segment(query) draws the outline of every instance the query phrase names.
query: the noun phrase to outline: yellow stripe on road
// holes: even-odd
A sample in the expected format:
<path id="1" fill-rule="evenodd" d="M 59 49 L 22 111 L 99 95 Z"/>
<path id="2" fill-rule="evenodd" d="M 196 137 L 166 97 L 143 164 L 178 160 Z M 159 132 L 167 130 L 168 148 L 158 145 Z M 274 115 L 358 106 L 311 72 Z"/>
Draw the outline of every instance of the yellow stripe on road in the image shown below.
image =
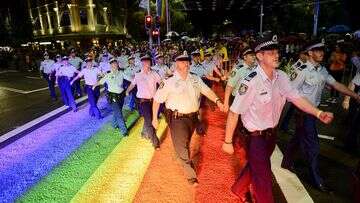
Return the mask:
<path id="1" fill-rule="evenodd" d="M 142 118 L 137 123 L 130 132 L 129 137 L 122 140 L 89 179 L 73 198 L 71 202 L 82 202 L 86 203 L 91 202 L 132 202 L 142 181 L 154 153 L 154 149 L 151 142 L 140 137 L 142 127 L 144 122 Z M 167 126 L 165 120 L 161 118 L 157 134 L 160 138 L 164 133 Z"/>

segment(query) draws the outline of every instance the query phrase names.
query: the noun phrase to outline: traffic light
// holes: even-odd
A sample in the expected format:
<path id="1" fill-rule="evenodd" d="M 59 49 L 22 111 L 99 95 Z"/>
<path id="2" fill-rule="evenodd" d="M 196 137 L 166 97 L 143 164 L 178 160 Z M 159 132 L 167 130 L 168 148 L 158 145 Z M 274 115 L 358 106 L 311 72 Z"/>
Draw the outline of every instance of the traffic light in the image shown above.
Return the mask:
<path id="1" fill-rule="evenodd" d="M 145 16 L 145 28 L 149 30 L 150 28 L 151 30 L 152 22 L 152 17 L 150 15 L 146 15 L 148 16 Z"/>
<path id="2" fill-rule="evenodd" d="M 152 32 L 152 36 L 155 38 L 157 38 L 160 34 L 160 33 L 159 29 L 154 29 Z"/>
<path id="3" fill-rule="evenodd" d="M 161 20 L 160 16 L 156 16 L 155 19 L 155 27 L 159 29 L 161 25 Z"/>

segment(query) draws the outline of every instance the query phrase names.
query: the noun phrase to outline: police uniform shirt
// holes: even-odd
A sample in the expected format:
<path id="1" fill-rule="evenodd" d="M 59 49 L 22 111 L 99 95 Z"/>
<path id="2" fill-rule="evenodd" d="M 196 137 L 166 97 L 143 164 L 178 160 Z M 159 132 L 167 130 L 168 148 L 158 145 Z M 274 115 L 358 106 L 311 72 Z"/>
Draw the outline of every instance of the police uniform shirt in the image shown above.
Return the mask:
<path id="1" fill-rule="evenodd" d="M 320 105 L 322 92 L 326 83 L 330 85 L 333 85 L 336 81 L 327 71 L 325 67 L 319 65 L 317 68 L 310 62 L 305 63 L 306 67 L 302 69 L 297 70 L 296 75 L 291 77 L 293 85 L 299 92 L 302 96 L 306 97 L 313 105 L 317 106 Z"/>
<path id="2" fill-rule="evenodd" d="M 156 90 L 157 86 L 156 86 L 161 80 L 160 76 L 154 71 L 150 71 L 147 73 L 146 73 L 143 71 L 140 72 L 135 74 L 134 80 L 133 80 L 131 84 L 137 86 L 137 90 L 136 96 L 137 98 L 150 99 L 154 97 Z"/>
<path id="3" fill-rule="evenodd" d="M 124 71 L 124 79 L 130 82 L 132 82 L 134 80 L 135 74 L 136 73 L 140 72 L 141 70 L 142 69 L 138 66 L 133 65 L 129 65 Z"/>
<path id="4" fill-rule="evenodd" d="M 111 64 L 108 62 L 100 62 L 99 67 L 100 71 L 104 74 L 110 71 L 111 69 Z"/>
<path id="5" fill-rule="evenodd" d="M 170 70 L 166 65 L 161 65 L 157 64 L 154 66 L 150 68 L 155 71 L 161 78 L 161 79 L 165 79 L 165 78 L 167 74 Z"/>
<path id="6" fill-rule="evenodd" d="M 117 57 L 117 62 L 118 60 L 119 67 L 124 68 L 128 66 L 129 65 L 128 62 L 128 57 L 125 55 L 119 55 L 121 56 Z"/>
<path id="7" fill-rule="evenodd" d="M 154 100 L 159 103 L 165 103 L 166 108 L 173 111 L 177 110 L 180 113 L 186 114 L 196 112 L 199 110 L 200 102 L 200 98 L 201 94 L 206 95 L 204 96 L 209 96 L 212 90 L 203 82 L 201 78 L 195 75 L 188 74 L 185 80 L 182 79 L 177 71 L 175 71 L 173 76 L 167 79 L 162 82 L 154 97 Z"/>
<path id="8" fill-rule="evenodd" d="M 118 70 L 114 71 L 110 71 L 112 72 L 106 74 L 101 80 L 100 78 L 99 84 L 103 84 L 102 85 L 106 82 L 108 86 L 108 91 L 110 92 L 119 94 L 123 92 L 123 72 Z"/>
<path id="9" fill-rule="evenodd" d="M 99 68 L 92 66 L 94 67 L 89 68 L 85 68 L 79 72 L 78 77 L 80 77 L 84 76 L 85 84 L 88 85 L 92 86 L 96 84 L 97 84 L 98 78 L 98 77 L 101 73 L 101 70 L 100 72 Z"/>
<path id="10" fill-rule="evenodd" d="M 216 66 L 214 62 L 212 61 L 206 62 L 208 61 L 204 61 L 202 64 L 205 68 L 207 72 L 207 74 L 208 74 L 212 75 L 214 70 Z"/>
<path id="11" fill-rule="evenodd" d="M 55 62 L 52 66 L 52 70 L 55 71 L 57 72 L 55 73 L 57 73 L 62 65 L 63 65 L 62 62 Z"/>
<path id="12" fill-rule="evenodd" d="M 83 61 L 81 65 L 81 69 L 82 69 L 86 68 L 87 62 Z M 93 67 L 94 66 L 98 66 L 98 64 L 99 63 L 95 62 L 95 60 L 92 60 Z"/>
<path id="13" fill-rule="evenodd" d="M 208 73 L 206 69 L 203 65 L 204 64 L 198 63 L 193 62 L 190 67 L 190 73 L 194 74 L 201 78 L 206 76 Z"/>
<path id="14" fill-rule="evenodd" d="M 105 58 L 109 59 L 113 57 L 114 56 L 109 53 L 107 53 L 104 55 L 108 55 L 104 57 L 104 56 L 103 52 L 101 55 L 100 53 L 98 60 L 100 62 L 104 60 L 102 59 Z"/>
<path id="15" fill-rule="evenodd" d="M 47 60 L 43 60 L 40 65 L 40 71 L 42 71 L 46 74 L 49 74 L 53 72 L 54 70 L 53 64 L 55 63 L 54 61 L 50 59 L 45 59 Z"/>
<path id="16" fill-rule="evenodd" d="M 270 80 L 261 67 L 257 66 L 249 75 L 242 80 L 238 92 L 235 97 L 234 101 L 230 108 L 231 111 L 238 114 L 241 114 L 241 120 L 248 131 L 252 132 L 258 130 L 263 130 L 277 126 L 286 99 L 293 101 L 301 97 L 300 96 L 297 91 L 290 85 L 290 81 L 286 73 L 280 70 L 274 70 L 273 75 L 273 80 Z"/>
<path id="17" fill-rule="evenodd" d="M 250 67 L 246 64 L 245 63 L 242 65 L 236 66 L 236 69 L 232 70 L 230 77 L 227 82 L 227 85 L 231 87 L 233 87 L 232 95 L 235 97 L 239 89 L 241 83 L 239 82 L 243 79 L 250 73 L 253 71 L 256 66 Z"/>
<path id="18" fill-rule="evenodd" d="M 61 65 L 56 73 L 56 76 L 65 76 L 70 78 L 74 76 L 74 75 L 77 70 L 75 67 L 70 64 L 68 65 Z"/>
<path id="19" fill-rule="evenodd" d="M 83 62 L 81 58 L 77 57 L 71 58 L 73 57 L 69 57 L 69 63 L 75 67 L 76 69 L 80 70 L 81 68 L 82 62 Z"/>

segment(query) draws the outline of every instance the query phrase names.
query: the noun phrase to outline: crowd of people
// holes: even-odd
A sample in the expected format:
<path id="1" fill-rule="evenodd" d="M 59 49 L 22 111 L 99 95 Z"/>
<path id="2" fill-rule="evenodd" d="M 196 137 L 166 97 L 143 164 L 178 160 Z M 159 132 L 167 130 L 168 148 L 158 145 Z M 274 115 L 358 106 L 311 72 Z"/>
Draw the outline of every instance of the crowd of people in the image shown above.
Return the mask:
<path id="1" fill-rule="evenodd" d="M 221 40 L 212 40 L 204 42 L 184 42 L 170 41 L 149 48 L 146 42 L 135 44 L 127 43 L 120 47 L 103 47 L 101 51 L 94 49 L 88 50 L 83 59 L 77 56 L 78 50 L 71 48 L 68 55 L 56 55 L 54 60 L 50 59 L 49 51 L 44 52 L 44 59 L 41 63 L 40 70 L 48 83 L 51 97 L 56 100 L 55 84 L 59 85 L 62 102 L 77 112 L 76 96 L 82 96 L 84 90 L 88 96 L 89 108 L 89 115 L 101 120 L 102 115 L 97 105 L 100 95 L 100 86 L 104 86 L 107 101 L 113 111 L 113 127 L 118 129 L 123 136 L 129 136 L 122 112 L 125 97 L 129 98 L 129 110 L 137 109 L 144 120 L 141 136 L 150 141 L 156 150 L 160 150 L 161 144 L 156 134 L 160 114 L 164 115 L 169 127 L 175 150 L 183 166 L 190 184 L 196 186 L 198 182 L 194 165 L 190 157 L 189 143 L 193 134 L 204 135 L 206 131 L 203 113 L 206 106 L 213 110 L 217 107 L 228 115 L 227 121 L 218 121 L 226 123 L 226 132 L 224 136 L 223 151 L 230 154 L 234 153 L 234 142 L 240 142 L 247 152 L 247 163 L 232 187 L 232 192 L 244 202 L 274 202 L 272 191 L 272 181 L 270 157 L 275 147 L 278 127 L 287 131 L 289 118 L 294 114 L 296 121 L 295 135 L 289 140 L 282 164 L 282 167 L 294 173 L 294 153 L 300 149 L 308 162 L 314 186 L 325 193 L 330 191 L 320 175 L 318 166 L 319 144 L 316 120 L 329 124 L 334 118 L 333 113 L 320 110 L 319 106 L 325 86 L 331 87 L 333 91 L 329 103 L 339 102 L 338 92 L 346 95 L 342 106 L 350 111 L 349 126 L 345 142 L 346 148 L 352 151 L 357 149 L 360 117 L 359 113 L 360 91 L 360 61 L 358 48 L 348 50 L 346 41 L 336 41 L 334 51 L 330 53 L 328 61 L 324 60 L 328 52 L 327 43 L 321 40 L 311 40 L 297 47 L 298 53 L 290 53 L 290 48 L 282 48 L 276 35 L 269 35 L 258 37 L 247 37 L 238 39 L 236 43 L 231 43 Z M 286 73 L 279 69 L 282 54 L 297 60 Z M 353 78 L 349 84 L 342 84 L 344 75 L 348 62 L 353 63 Z M 224 88 L 225 98 L 218 97 L 213 90 L 214 83 Z M 279 121 L 285 105 L 290 106 L 280 126 Z M 84 87 L 79 81 L 84 77 Z"/>

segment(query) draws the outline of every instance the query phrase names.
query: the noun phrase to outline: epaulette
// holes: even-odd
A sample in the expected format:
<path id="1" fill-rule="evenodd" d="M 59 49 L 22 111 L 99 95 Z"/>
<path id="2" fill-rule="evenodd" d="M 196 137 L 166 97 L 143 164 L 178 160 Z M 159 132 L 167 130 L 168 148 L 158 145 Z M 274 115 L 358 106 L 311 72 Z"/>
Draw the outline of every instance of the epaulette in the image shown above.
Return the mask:
<path id="1" fill-rule="evenodd" d="M 237 69 L 239 69 L 245 66 L 242 64 L 240 66 L 239 64 L 236 68 Z"/>
<path id="2" fill-rule="evenodd" d="M 308 65 L 304 64 L 300 66 L 299 69 L 300 70 L 302 70 L 306 68 L 307 66 Z"/>
<path id="3" fill-rule="evenodd" d="M 168 75 L 170 76 L 165 76 L 164 80 L 165 78 L 165 80 L 169 79 L 175 75 Z"/>
<path id="4" fill-rule="evenodd" d="M 140 70 L 139 70 L 135 73 L 140 73 L 142 71 Z"/>
<path id="5" fill-rule="evenodd" d="M 251 72 L 247 77 L 246 76 L 244 80 L 248 81 L 248 82 L 252 79 L 258 74 L 256 73 L 258 72 L 255 71 Z"/>

